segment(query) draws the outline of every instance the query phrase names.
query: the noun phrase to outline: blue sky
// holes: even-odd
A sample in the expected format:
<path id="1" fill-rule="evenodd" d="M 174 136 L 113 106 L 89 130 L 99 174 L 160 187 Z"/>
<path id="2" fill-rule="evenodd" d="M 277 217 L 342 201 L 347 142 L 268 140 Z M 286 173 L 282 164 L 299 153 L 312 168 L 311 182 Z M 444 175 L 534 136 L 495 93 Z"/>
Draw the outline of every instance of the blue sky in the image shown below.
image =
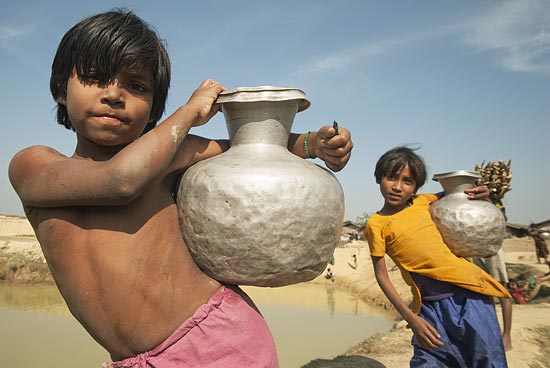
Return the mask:
<path id="1" fill-rule="evenodd" d="M 75 136 L 55 123 L 55 105 L 49 93 L 49 73 L 55 50 L 64 33 L 83 17 L 116 7 L 130 8 L 155 27 L 167 43 L 173 66 L 173 77 L 166 113 L 185 103 L 194 89 L 207 77 L 214 78 L 229 88 L 265 85 L 301 88 L 312 102 L 311 108 L 296 115 L 293 132 L 305 132 L 336 120 L 351 131 L 355 146 L 349 165 L 337 175 L 346 193 L 346 219 L 354 220 L 363 214 L 377 211 L 383 203 L 373 176 L 374 166 L 379 156 L 394 146 L 405 144 L 421 146 L 419 152 L 429 164 L 429 175 L 460 169 L 470 169 L 483 161 L 512 160 L 512 190 L 504 199 L 510 223 L 523 224 L 550 219 L 550 123 L 550 2 L 545 0 L 481 1 L 474 0 L 454 1 L 427 0 L 419 1 L 241 1 L 159 1 L 118 2 L 32 1 L 3 2 L 0 6 L 0 104 L 2 112 L 0 146 L 0 213 L 22 215 L 23 211 L 6 175 L 10 158 L 21 149 L 36 144 L 52 146 L 68 156 L 74 151 Z M 192 132 L 211 138 L 228 137 L 223 118 L 219 113 L 209 124 Z M 429 181 L 421 191 L 436 192 L 441 190 L 439 184 Z"/>

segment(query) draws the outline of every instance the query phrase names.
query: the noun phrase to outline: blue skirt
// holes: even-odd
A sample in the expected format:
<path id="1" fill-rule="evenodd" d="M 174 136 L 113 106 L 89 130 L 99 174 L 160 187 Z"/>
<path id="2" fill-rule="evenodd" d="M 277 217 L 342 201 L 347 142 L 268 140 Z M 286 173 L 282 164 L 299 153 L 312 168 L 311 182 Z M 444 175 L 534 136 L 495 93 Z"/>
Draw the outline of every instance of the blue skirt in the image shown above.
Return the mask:
<path id="1" fill-rule="evenodd" d="M 413 335 L 412 342 L 414 354 L 409 367 L 506 368 L 507 364 L 501 333 L 493 303 L 491 297 L 460 288 L 455 294 L 445 299 L 434 301 L 423 301 L 419 315 L 437 329 L 444 345 L 435 349 L 423 349 Z"/>

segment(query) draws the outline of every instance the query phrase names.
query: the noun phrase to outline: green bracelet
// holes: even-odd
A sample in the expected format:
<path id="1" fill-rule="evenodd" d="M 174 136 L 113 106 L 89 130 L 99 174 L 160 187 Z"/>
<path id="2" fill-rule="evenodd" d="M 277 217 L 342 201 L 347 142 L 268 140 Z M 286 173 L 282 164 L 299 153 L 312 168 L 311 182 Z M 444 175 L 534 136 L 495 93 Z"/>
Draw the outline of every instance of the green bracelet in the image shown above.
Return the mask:
<path id="1" fill-rule="evenodd" d="M 308 131 L 305 135 L 304 140 L 304 149 L 306 156 L 306 158 L 313 158 L 310 153 L 308 143 L 309 136 L 311 132 L 312 131 Z"/>

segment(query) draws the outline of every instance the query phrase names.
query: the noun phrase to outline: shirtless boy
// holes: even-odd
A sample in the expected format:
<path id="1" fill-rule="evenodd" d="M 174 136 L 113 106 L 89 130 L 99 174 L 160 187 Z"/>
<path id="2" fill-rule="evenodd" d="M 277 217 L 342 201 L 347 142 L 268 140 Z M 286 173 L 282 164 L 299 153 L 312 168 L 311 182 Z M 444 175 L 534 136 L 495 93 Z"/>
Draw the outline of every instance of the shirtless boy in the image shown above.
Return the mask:
<path id="1" fill-rule="evenodd" d="M 181 236 L 173 193 L 182 172 L 196 162 L 221 153 L 230 146 L 227 140 L 214 141 L 188 134 L 190 128 L 204 124 L 220 109 L 215 100 L 225 87 L 210 79 L 203 82 L 184 105 L 155 127 L 163 113 L 170 79 L 170 62 L 164 46 L 156 34 L 146 23 L 131 12 L 116 10 L 86 18 L 69 30 L 60 43 L 52 67 L 51 92 L 58 105 L 57 122 L 75 131 L 77 140 L 74 154 L 68 158 L 50 147 L 36 146 L 22 150 L 11 160 L 9 176 L 37 236 L 54 279 L 71 312 L 97 342 L 109 351 L 114 362 L 109 367 L 278 367 L 274 344 L 266 323 L 250 299 L 237 286 L 223 285 L 206 275 L 195 265 Z M 310 155 L 320 157 L 331 170 L 341 170 L 349 159 L 352 146 L 349 131 L 341 128 L 337 136 L 332 127 L 326 126 L 309 136 Z M 305 159 L 303 135 L 291 134 L 288 149 Z"/>

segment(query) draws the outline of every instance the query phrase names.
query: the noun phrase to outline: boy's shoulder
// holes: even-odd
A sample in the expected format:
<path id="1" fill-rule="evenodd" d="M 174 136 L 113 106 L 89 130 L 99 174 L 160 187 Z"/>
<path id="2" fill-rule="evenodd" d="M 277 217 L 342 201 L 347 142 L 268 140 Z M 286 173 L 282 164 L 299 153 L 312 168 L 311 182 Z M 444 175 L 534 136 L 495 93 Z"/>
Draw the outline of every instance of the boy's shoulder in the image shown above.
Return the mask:
<path id="1" fill-rule="evenodd" d="M 60 160 L 70 160 L 75 158 L 65 156 L 53 148 L 46 146 L 31 146 L 23 149 L 14 155 L 9 164 L 8 174 L 11 182 L 17 188 L 18 184 L 21 184 L 20 179 L 25 178 L 32 177 L 33 173 L 39 170 L 46 170 L 50 163 Z"/>
<path id="2" fill-rule="evenodd" d="M 52 147 L 40 145 L 34 145 L 36 146 L 31 146 L 23 149 L 17 153 L 16 154 L 13 158 L 12 161 L 18 159 L 16 158 L 26 157 L 30 155 L 53 155 L 67 157 Z"/>
<path id="3" fill-rule="evenodd" d="M 15 154 L 11 160 L 10 164 L 10 168 L 14 166 L 18 166 L 23 164 L 29 161 L 34 162 L 38 160 L 47 160 L 48 158 L 59 157 L 67 157 L 62 154 L 58 151 L 50 147 L 46 146 L 37 145 L 25 148 Z"/>
<path id="4" fill-rule="evenodd" d="M 31 146 L 23 149 L 14 155 L 10 162 L 9 171 L 10 176 L 18 172 L 18 170 L 25 170 L 40 167 L 44 167 L 45 164 L 60 159 L 65 159 L 69 160 L 74 158 L 65 155 L 53 148 L 46 146 L 35 145 L 37 146 Z"/>

